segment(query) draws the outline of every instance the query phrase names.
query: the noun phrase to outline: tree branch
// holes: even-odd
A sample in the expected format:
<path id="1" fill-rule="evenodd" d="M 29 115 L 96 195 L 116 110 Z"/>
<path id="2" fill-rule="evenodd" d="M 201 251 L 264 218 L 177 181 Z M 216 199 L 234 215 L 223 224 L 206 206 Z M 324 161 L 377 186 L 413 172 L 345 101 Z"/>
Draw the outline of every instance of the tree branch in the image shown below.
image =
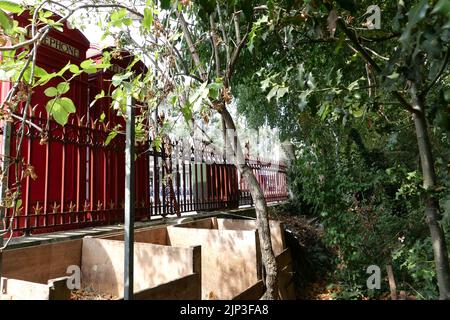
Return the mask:
<path id="1" fill-rule="evenodd" d="M 342 18 L 339 18 L 337 21 L 338 26 L 339 26 L 354 45 L 356 50 L 362 55 L 363 59 L 373 67 L 378 73 L 382 73 L 382 69 L 365 49 L 363 48 L 355 34 L 348 28 Z M 408 111 L 412 113 L 416 113 L 420 111 L 413 108 L 411 104 L 407 102 L 405 98 L 397 91 L 395 90 L 391 92 L 397 100 L 398 99 L 402 106 Z"/>
<path id="2" fill-rule="evenodd" d="M 190 32 L 185 19 L 182 13 L 177 11 L 177 16 L 180 22 L 184 37 L 188 45 L 189 50 L 193 58 L 195 64 L 200 73 L 200 77 L 204 80 L 206 80 L 207 76 L 203 67 L 201 64 L 199 56 L 196 49 Z"/>
<path id="3" fill-rule="evenodd" d="M 230 55 L 229 42 L 228 37 L 226 32 L 224 23 L 222 17 L 222 15 L 220 7 L 219 2 L 217 2 L 217 12 L 219 19 L 219 23 L 220 23 L 223 40 L 225 45 L 226 55 L 226 64 L 228 64 L 230 60 Z"/>
<path id="4" fill-rule="evenodd" d="M 440 70 L 439 72 L 435 78 L 419 95 L 420 99 L 424 99 L 428 93 L 437 82 L 442 75 L 447 69 L 448 61 L 449 61 L 450 49 L 448 49 L 446 53 L 445 57 Z"/>
<path id="5" fill-rule="evenodd" d="M 210 37 L 214 54 L 215 64 L 216 73 L 216 77 L 221 77 L 221 66 L 219 53 L 217 40 L 216 37 L 216 27 L 214 17 L 214 13 L 215 12 L 211 13 L 209 17 L 210 23 Z"/>
<path id="6" fill-rule="evenodd" d="M 230 83 L 232 74 L 234 70 L 235 65 L 237 60 L 244 45 L 245 44 L 249 33 L 247 32 L 238 44 L 233 53 L 229 65 L 228 63 L 226 74 L 226 80 L 228 84 Z"/>

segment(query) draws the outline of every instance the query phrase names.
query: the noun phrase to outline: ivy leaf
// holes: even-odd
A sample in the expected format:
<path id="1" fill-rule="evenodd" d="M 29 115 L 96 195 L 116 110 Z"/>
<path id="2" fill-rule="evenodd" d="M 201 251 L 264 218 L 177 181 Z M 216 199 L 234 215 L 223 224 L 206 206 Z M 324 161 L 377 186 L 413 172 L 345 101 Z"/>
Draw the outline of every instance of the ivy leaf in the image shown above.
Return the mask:
<path id="1" fill-rule="evenodd" d="M 18 4 L 10 1 L 0 0 L 0 9 L 13 13 L 15 13 L 19 14 L 23 12 L 23 7 Z"/>

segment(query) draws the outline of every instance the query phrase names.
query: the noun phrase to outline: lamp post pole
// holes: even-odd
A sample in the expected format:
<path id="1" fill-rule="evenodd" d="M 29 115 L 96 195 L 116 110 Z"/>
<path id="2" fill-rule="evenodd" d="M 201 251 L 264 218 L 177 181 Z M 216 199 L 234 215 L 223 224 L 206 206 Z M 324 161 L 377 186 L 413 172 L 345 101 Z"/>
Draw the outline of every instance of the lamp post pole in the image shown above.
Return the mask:
<path id="1" fill-rule="evenodd" d="M 126 124 L 126 135 L 125 158 L 125 206 L 124 210 L 125 218 L 125 255 L 124 259 L 125 263 L 124 268 L 124 300 L 132 300 L 134 291 L 133 287 L 134 281 L 134 231 L 135 209 L 135 115 L 133 99 L 132 97 L 127 97 Z"/>

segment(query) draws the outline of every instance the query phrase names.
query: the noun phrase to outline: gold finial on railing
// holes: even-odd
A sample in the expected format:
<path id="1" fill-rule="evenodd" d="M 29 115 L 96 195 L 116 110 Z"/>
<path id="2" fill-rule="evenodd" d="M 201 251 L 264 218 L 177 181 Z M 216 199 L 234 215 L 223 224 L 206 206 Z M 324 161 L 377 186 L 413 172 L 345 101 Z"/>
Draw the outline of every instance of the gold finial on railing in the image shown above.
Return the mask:
<path id="1" fill-rule="evenodd" d="M 38 215 L 42 213 L 43 207 L 40 206 L 39 201 L 38 201 L 36 205 L 36 206 L 33 207 L 35 215 Z"/>
<path id="2" fill-rule="evenodd" d="M 55 201 L 53 204 L 52 208 L 52 212 L 55 213 L 57 213 L 59 209 L 61 206 Z"/>
<path id="3" fill-rule="evenodd" d="M 68 204 L 68 208 L 69 212 L 74 212 L 74 211 L 76 207 L 76 205 L 71 201 L 69 205 Z"/>

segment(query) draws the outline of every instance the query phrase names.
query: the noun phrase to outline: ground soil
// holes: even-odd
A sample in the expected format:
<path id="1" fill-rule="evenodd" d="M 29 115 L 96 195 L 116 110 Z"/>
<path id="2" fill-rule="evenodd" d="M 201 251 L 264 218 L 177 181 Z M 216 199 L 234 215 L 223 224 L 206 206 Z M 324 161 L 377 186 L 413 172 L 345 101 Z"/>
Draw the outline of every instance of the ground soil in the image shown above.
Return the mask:
<path id="1" fill-rule="evenodd" d="M 333 293 L 338 290 L 327 285 L 332 282 L 329 278 L 333 265 L 334 251 L 326 246 L 323 241 L 323 230 L 320 225 L 312 219 L 289 211 L 289 209 L 282 206 L 270 207 L 269 214 L 270 219 L 282 221 L 286 230 L 285 236 L 287 245 L 291 250 L 294 263 L 294 280 L 297 299 L 320 300 L 333 300 Z"/>

